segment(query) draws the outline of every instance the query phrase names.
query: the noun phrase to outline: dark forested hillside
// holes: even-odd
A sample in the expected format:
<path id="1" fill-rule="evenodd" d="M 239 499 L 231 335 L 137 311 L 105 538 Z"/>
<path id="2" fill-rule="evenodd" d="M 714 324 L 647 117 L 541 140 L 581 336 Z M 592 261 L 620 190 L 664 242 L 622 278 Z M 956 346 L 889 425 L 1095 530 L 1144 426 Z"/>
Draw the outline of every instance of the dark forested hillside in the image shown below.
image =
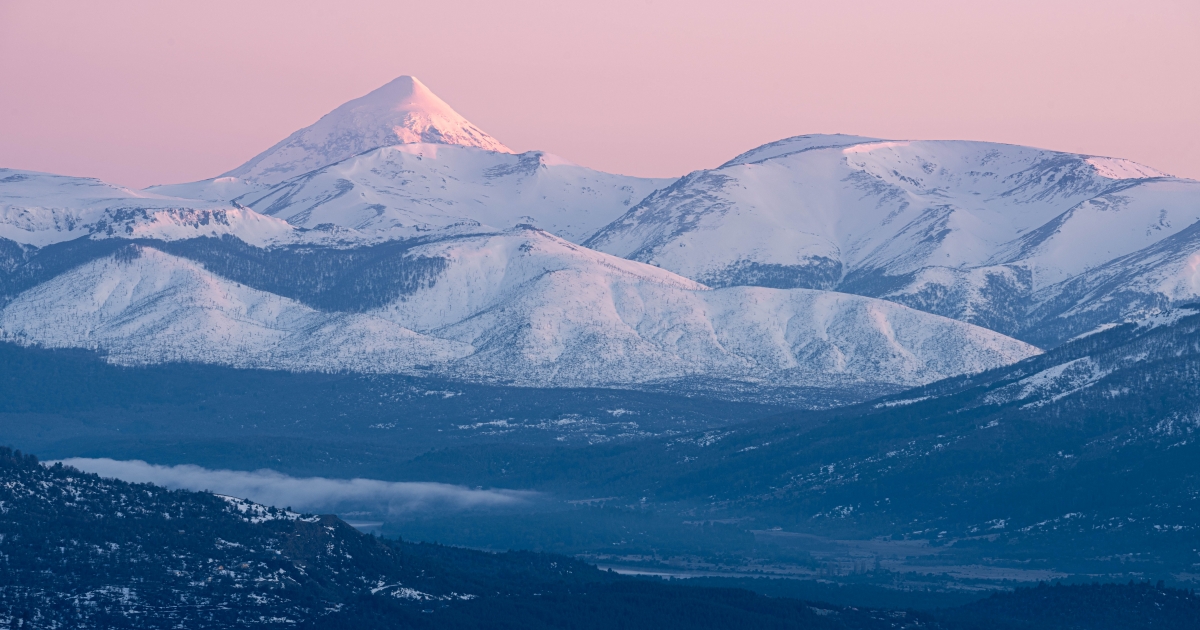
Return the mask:
<path id="1" fill-rule="evenodd" d="M 376 538 L 356 531 L 335 517 L 305 515 L 229 497 L 106 480 L 60 465 L 46 466 L 18 451 L 0 450 L 0 628 L 196 628 L 297 627 L 365 630 L 392 628 L 578 628 L 808 628 L 824 630 L 943 629 L 1026 629 L 1193 628 L 1200 602 L 1192 593 L 1141 584 L 1023 589 L 955 609 L 931 613 L 838 606 L 763 596 L 735 589 L 708 589 L 619 576 L 563 556 L 522 552 L 498 554 Z"/>
<path id="2" fill-rule="evenodd" d="M 993 595 L 986 599 L 954 609 L 941 611 L 937 616 L 942 622 L 968 630 L 1031 630 L 1046 628 L 1066 630 L 1135 630 L 1161 628 L 1200 628 L 1200 600 L 1194 592 L 1163 587 L 1161 582 L 1154 586 L 1148 582 L 1136 583 L 1131 581 L 1127 584 L 1046 585 Z"/>
<path id="3" fill-rule="evenodd" d="M 518 552 L 496 554 L 378 539 L 355 531 L 335 517 L 304 515 L 219 495 L 179 491 L 102 479 L 61 465 L 43 466 L 33 457 L 2 448 L 0 466 L 0 627 L 147 628 L 163 627 L 212 628 L 314 624 L 324 627 L 429 627 L 421 616 L 480 601 L 497 601 L 499 614 L 518 614 L 529 598 L 557 598 L 558 603 L 596 591 L 601 599 L 645 598 L 644 590 L 607 590 L 617 576 L 565 557 Z M 762 618 L 766 622 L 814 617 L 810 610 L 795 603 L 784 605 L 742 592 L 717 596 L 713 609 L 727 620 Z M 667 589 L 658 599 L 672 600 L 680 589 Z M 459 616 L 466 621 L 486 613 L 468 611 Z"/>
<path id="4" fill-rule="evenodd" d="M 960 377 L 853 407 L 824 412 L 793 413 L 722 430 L 577 451 L 480 446 L 430 453 L 409 464 L 441 480 L 483 479 L 488 483 L 626 498 L 682 514 L 679 520 L 739 522 L 784 544 L 787 532 L 857 539 L 880 537 L 922 544 L 931 566 L 976 565 L 1066 573 L 1100 573 L 1125 576 L 1195 574 L 1200 566 L 1195 550 L 1200 508 L 1200 314 L 1188 307 L 1152 321 L 1120 326 L 1072 341 L 1043 355 L 984 374 Z M 781 535 L 761 532 L 779 526 Z"/>
<path id="5" fill-rule="evenodd" d="M 432 285 L 446 266 L 446 259 L 407 255 L 408 250 L 421 243 L 420 239 L 389 242 L 372 246 L 349 249 L 291 246 L 266 249 L 254 247 L 232 237 L 151 243 L 155 248 L 202 263 L 208 271 L 255 288 L 295 299 L 320 310 L 337 311 L 362 311 L 382 306 L 423 286 Z"/>
<path id="6" fill-rule="evenodd" d="M 239 469 L 271 468 L 294 474 L 388 479 L 395 464 L 434 448 L 477 442 L 580 444 L 638 439 L 669 431 L 700 430 L 768 416 L 784 408 L 776 405 L 732 402 L 679 394 L 593 389 L 540 389 L 478 385 L 412 376 L 296 373 L 188 364 L 141 367 L 113 366 L 96 353 L 82 350 L 50 350 L 0 342 L 0 437 L 10 444 L 50 457 L 102 457 Z"/>
<path id="7" fill-rule="evenodd" d="M 252 287 L 294 299 L 321 310 L 357 312 L 380 306 L 421 286 L 432 285 L 445 266 L 444 259 L 405 255 L 421 240 L 394 241 L 372 246 L 349 248 L 290 246 L 271 248 L 253 247 L 236 238 L 227 236 L 222 238 L 207 237 L 174 241 L 81 238 L 36 249 L 21 246 L 4 238 L 0 241 L 0 298 L 0 306 L 19 293 L 83 263 L 112 254 L 135 255 L 139 247 L 150 247 L 199 262 L 211 272 Z"/>

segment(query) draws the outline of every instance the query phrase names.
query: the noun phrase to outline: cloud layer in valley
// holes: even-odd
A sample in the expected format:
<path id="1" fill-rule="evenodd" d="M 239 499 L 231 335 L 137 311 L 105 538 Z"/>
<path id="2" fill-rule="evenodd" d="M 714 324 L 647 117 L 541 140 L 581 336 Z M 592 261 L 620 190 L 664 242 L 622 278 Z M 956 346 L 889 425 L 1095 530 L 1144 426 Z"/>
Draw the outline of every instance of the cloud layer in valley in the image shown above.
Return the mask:
<path id="1" fill-rule="evenodd" d="M 334 479 L 319 477 L 298 478 L 267 469 L 252 471 L 215 470 L 193 465 L 162 466 L 138 460 L 122 461 L 104 458 L 70 458 L 61 460 L 62 464 L 102 476 L 135 483 L 151 483 L 171 489 L 203 490 L 250 500 L 258 503 L 310 513 L 361 514 L 365 512 L 381 517 L 400 517 L 418 513 L 513 507 L 531 502 L 538 494 L 527 491 L 472 489 L 460 486 L 429 482 L 392 482 L 368 479 Z"/>

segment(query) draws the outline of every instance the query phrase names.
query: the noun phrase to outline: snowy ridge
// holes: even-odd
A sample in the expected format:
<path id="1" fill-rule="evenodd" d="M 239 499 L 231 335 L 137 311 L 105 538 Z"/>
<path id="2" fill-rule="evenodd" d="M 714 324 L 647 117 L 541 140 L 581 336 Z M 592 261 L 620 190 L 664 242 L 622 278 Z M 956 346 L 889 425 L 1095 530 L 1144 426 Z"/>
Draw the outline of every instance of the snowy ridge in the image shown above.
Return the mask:
<path id="1" fill-rule="evenodd" d="M 1052 235 L 1031 249 L 1044 260 L 1084 262 L 1087 266 L 1057 282 L 1034 290 L 1030 316 L 1043 321 L 1044 337 L 1072 337 L 1101 325 L 1142 319 L 1200 298 L 1200 274 L 1196 273 L 1200 254 L 1200 181 L 1168 179 L 1151 181 L 1088 202 L 1072 210 L 1064 224 L 1055 228 Z"/>
<path id="2" fill-rule="evenodd" d="M 1087 158 L 1088 163 L 1094 167 L 1100 176 L 1112 179 L 1141 179 L 1170 177 L 1170 175 L 1147 166 L 1128 160 L 1118 158 L 1098 157 Z"/>
<path id="3" fill-rule="evenodd" d="M 714 291 L 663 270 L 588 250 L 537 230 L 521 229 L 499 234 L 453 238 L 415 248 L 411 255 L 445 257 L 449 264 L 436 281 L 371 312 L 351 314 L 318 312 L 294 301 L 224 280 L 189 262 L 146 247 L 91 262 L 21 294 L 0 313 L 4 334 L 50 347 L 85 347 L 105 350 L 111 361 L 136 364 L 183 361 L 294 370 L 423 373 L 542 386 L 619 386 L 695 378 L 735 380 L 774 386 L 847 387 L 875 383 L 911 385 L 1006 364 L 1036 354 L 1038 349 L 990 331 L 879 300 L 829 292 L 738 287 Z"/>
<path id="4" fill-rule="evenodd" d="M 111 185 L 96 179 L 72 177 L 0 168 L 0 237 L 17 243 L 39 247 L 83 237 L 106 238 L 146 238 L 162 240 L 176 240 L 206 236 L 235 235 L 247 243 L 261 245 L 293 238 L 294 229 L 283 221 L 264 216 L 248 209 L 210 202 L 169 197 Z"/>
<path id="5" fill-rule="evenodd" d="M 880 141 L 850 136 L 802 136 L 762 146 L 710 171 L 698 171 L 657 192 L 584 242 L 589 247 L 660 266 L 713 286 L 744 285 L 833 289 L 895 300 L 928 311 L 976 323 L 1011 334 L 1030 324 L 1025 313 L 1061 293 L 1052 287 L 1159 242 L 1200 220 L 1200 185 L 1126 160 L 1084 156 L 1002 144 L 953 141 Z M 1189 251 L 1170 254 L 1177 259 L 1191 255 Z"/>
<path id="6" fill-rule="evenodd" d="M 879 138 L 874 138 L 843 134 L 812 134 L 792 137 L 766 144 L 746 152 L 723 164 L 720 168 L 731 166 L 761 162 L 770 159 L 792 155 L 810 150 L 843 147 L 865 143 L 878 142 Z"/>
<path id="7" fill-rule="evenodd" d="M 406 327 L 474 345 L 478 352 L 464 361 L 465 373 L 489 373 L 506 380 L 574 385 L 667 380 L 694 377 L 737 379 L 782 385 L 837 386 L 852 382 L 921 383 L 954 373 L 977 371 L 1032 355 L 1036 349 L 994 333 L 877 300 L 826 292 L 739 288 L 711 291 L 660 270 L 615 260 L 538 232 L 528 231 L 487 238 L 475 238 L 428 246 L 419 254 L 447 256 L 451 262 L 445 278 L 390 308 L 389 317 Z M 469 286 L 466 300 L 451 300 L 450 293 Z"/>
<path id="8" fill-rule="evenodd" d="M 334 225 L 368 233 L 380 232 L 395 238 L 425 235 L 434 230 L 453 228 L 493 231 L 521 224 L 535 225 L 577 243 L 622 214 L 652 191 L 672 181 L 607 174 L 582 167 L 541 151 L 516 154 L 488 151 L 472 147 L 417 143 L 375 149 L 278 184 L 267 191 L 239 196 L 237 201 L 263 214 L 281 218 L 298 227 L 313 228 L 322 225 Z"/>
<path id="9" fill-rule="evenodd" d="M 212 363 L 243 367 L 303 370 L 395 371 L 422 361 L 444 360 L 469 353 L 470 349 L 448 341 L 426 337 L 370 315 L 322 313 L 288 299 L 222 279 L 194 263 L 148 248 L 132 245 L 123 252 L 85 264 L 21 294 L 0 313 L 0 326 L 8 336 L 51 347 L 77 347 L 103 349 L 114 363 L 147 364 L 175 361 Z"/>
<path id="10" fill-rule="evenodd" d="M 653 196 L 589 240 L 589 244 L 611 253 L 649 260 L 693 278 L 714 274 L 743 259 L 763 264 L 802 265 L 817 257 L 832 259 L 848 269 L 881 268 L 898 275 L 934 265 L 956 268 L 986 264 L 1001 247 L 1024 233 L 1040 227 L 1077 204 L 1109 192 L 1115 183 L 1099 173 L 1084 157 L 1013 146 L 973 142 L 888 142 L 827 146 L 831 139 L 803 137 L 805 150 L 787 151 L 753 162 L 739 158 L 717 169 L 695 173 Z"/>

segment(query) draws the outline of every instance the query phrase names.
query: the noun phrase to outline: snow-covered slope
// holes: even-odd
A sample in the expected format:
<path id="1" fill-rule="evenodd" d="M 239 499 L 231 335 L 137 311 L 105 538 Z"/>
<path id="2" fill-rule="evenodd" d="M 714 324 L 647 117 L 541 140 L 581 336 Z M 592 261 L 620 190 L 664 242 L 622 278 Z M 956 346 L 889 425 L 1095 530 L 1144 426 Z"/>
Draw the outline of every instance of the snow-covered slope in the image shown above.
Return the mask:
<path id="1" fill-rule="evenodd" d="M 402 238 L 448 228 L 452 231 L 490 231 L 524 223 L 536 225 L 577 243 L 612 221 L 651 192 L 675 180 L 643 178 L 601 173 L 536 150 L 517 155 L 463 118 L 413 77 L 403 76 L 365 96 L 345 104 L 241 166 L 217 178 L 190 183 L 150 187 L 150 193 L 247 206 L 302 227 L 329 225 L 361 231 L 365 239 Z"/>
<path id="2" fill-rule="evenodd" d="M 1075 338 L 1030 360 L 1016 363 L 978 378 L 948 380 L 927 388 L 924 393 L 933 398 L 962 394 L 964 390 L 974 390 L 953 404 L 967 408 L 1015 403 L 1026 409 L 1053 405 L 1066 398 L 1086 391 L 1112 410 L 1139 408 L 1129 403 L 1129 397 L 1146 396 L 1145 389 L 1164 388 L 1163 383 L 1193 381 L 1194 370 L 1184 366 L 1194 364 L 1198 346 L 1195 342 L 1200 311 L 1194 303 L 1190 307 L 1168 308 L 1157 315 L 1116 325 L 1110 325 Z M 1177 415 L 1180 409 L 1171 410 L 1171 406 L 1183 403 L 1192 417 L 1198 402 L 1181 391 L 1175 401 L 1157 400 L 1158 407 L 1149 412 L 1143 408 L 1136 416 Z M 885 401 L 875 406 L 880 408 L 897 403 Z"/>
<path id="3" fill-rule="evenodd" d="M 1139 320 L 1170 311 L 1176 306 L 1196 302 L 1200 295 L 1200 221 L 1195 221 L 1178 231 L 1130 254 L 1117 257 L 1037 292 L 1031 316 L 1043 322 L 1042 329 L 1044 336 L 1068 337 L 1084 333 L 1106 324 Z M 1136 241 L 1148 235 L 1142 226 L 1133 226 L 1126 233 L 1127 238 Z M 1097 247 L 1105 247 L 1104 239 L 1097 233 Z M 1162 182 L 1160 186 L 1169 187 L 1178 182 Z M 1152 214 L 1155 206 L 1150 206 L 1145 214 Z M 1149 194 L 1138 200 L 1145 203 Z"/>
<path id="4" fill-rule="evenodd" d="M 0 238 L 35 247 L 86 237 L 144 238 L 170 240 L 231 234 L 249 243 L 258 245 L 290 238 L 294 229 L 284 221 L 264 216 L 249 210 L 220 203 L 177 198 L 115 186 L 96 179 L 73 177 L 10 169 L 0 169 Z"/>
<path id="5" fill-rule="evenodd" d="M 326 313 L 215 276 L 194 263 L 146 247 L 93 261 L 21 294 L 0 313 L 0 325 L 7 335 L 50 346 L 97 347 L 121 362 L 140 363 L 185 360 L 288 369 L 435 373 L 474 380 L 496 380 L 536 386 L 624 386 L 682 380 L 740 381 L 759 385 L 849 389 L 879 385 L 906 386 L 1006 364 L 1037 353 L 1036 348 L 987 330 L 880 300 L 830 292 L 742 287 L 712 290 L 666 271 L 589 250 L 535 229 L 515 229 L 504 233 L 443 239 L 411 249 L 406 255 L 446 259 L 447 263 L 438 277 L 381 308 L 360 314 Z"/>
<path id="6" fill-rule="evenodd" d="M 1200 220 L 1200 183 L 1177 179 L 1133 162 L 989 143 L 949 141 L 892 142 L 849 136 L 802 136 L 759 147 L 714 170 L 695 172 L 653 195 L 585 242 L 589 247 L 652 264 L 714 286 L 744 285 L 831 288 L 884 298 L 1009 333 L 1024 334 L 1052 343 L 1060 337 L 1038 337 L 1028 316 L 1041 302 L 1063 293 L 1051 287 L 1158 242 Z M 1192 251 L 1178 251 L 1170 256 L 1186 259 Z"/>
<path id="7" fill-rule="evenodd" d="M 378 147 L 409 143 L 434 143 L 475 147 L 491 151 L 508 153 L 512 151 L 461 116 L 414 77 L 402 76 L 364 96 L 341 105 L 309 127 L 303 128 L 269 149 L 222 176 L 270 185 Z"/>
<path id="8" fill-rule="evenodd" d="M 244 164 L 218 177 L 189 183 L 155 186 L 147 190 L 161 194 L 214 201 L 228 201 L 249 193 L 260 192 L 278 183 L 376 148 L 411 143 L 452 145 L 473 147 L 493 152 L 511 153 L 510 149 L 465 119 L 414 77 L 402 76 L 366 95 L 345 103 L 324 116 L 312 125 L 299 130 Z"/>
<path id="9" fill-rule="evenodd" d="M 383 319 L 359 314 L 321 313 L 291 300 L 219 278 L 195 263 L 138 245 L 129 245 L 115 255 L 94 260 L 23 293 L 0 313 L 0 326 L 6 335 L 52 347 L 78 347 L 103 349 L 115 363 L 146 364 L 174 361 L 214 363 L 243 367 L 302 370 L 401 371 L 419 363 L 462 356 L 470 352 L 470 347 L 420 335 Z"/>
<path id="10" fill-rule="evenodd" d="M 540 232 L 524 230 L 493 237 L 479 237 L 432 244 L 415 253 L 444 256 L 451 262 L 443 279 L 385 310 L 391 318 L 407 327 L 474 345 L 478 352 L 463 362 L 469 372 L 487 372 L 513 380 L 533 379 L 560 384 L 640 382 L 694 377 L 756 381 L 780 385 L 834 386 L 868 382 L 911 384 L 933 380 L 947 374 L 976 371 L 1034 353 L 1035 349 L 995 333 L 878 300 L 821 291 L 744 288 L 706 290 L 675 275 L 577 247 Z"/>
<path id="11" fill-rule="evenodd" d="M 649 193 L 673 180 L 637 178 L 598 172 L 541 152 L 516 154 L 488 151 L 471 147 L 418 143 L 378 148 L 281 183 L 265 193 L 242 195 L 237 202 L 300 227 L 331 224 L 368 233 L 382 230 L 394 237 L 415 236 L 446 228 L 489 231 L 524 224 L 535 225 L 576 243 L 620 216 Z"/>

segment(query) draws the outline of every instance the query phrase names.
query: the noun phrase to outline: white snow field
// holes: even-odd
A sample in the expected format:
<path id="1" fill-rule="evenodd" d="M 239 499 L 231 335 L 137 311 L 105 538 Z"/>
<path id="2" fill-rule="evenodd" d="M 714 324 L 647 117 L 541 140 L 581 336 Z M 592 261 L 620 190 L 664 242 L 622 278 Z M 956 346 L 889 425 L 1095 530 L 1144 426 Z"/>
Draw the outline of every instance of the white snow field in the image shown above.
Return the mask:
<path id="1" fill-rule="evenodd" d="M 104 350 L 112 362 L 124 364 L 148 364 L 177 361 L 308 371 L 399 371 L 420 362 L 466 355 L 471 348 L 452 342 L 424 336 L 385 320 L 364 314 L 322 313 L 292 300 L 220 278 L 195 263 L 151 248 L 130 245 L 128 250 L 87 263 L 21 294 L 0 312 L 0 326 L 5 334 L 48 347 L 80 347 Z"/>
<path id="2" fill-rule="evenodd" d="M 1014 333 L 1031 324 L 1030 313 L 1061 295 L 1065 281 L 1160 242 L 1200 220 L 1200 185 L 1126 160 L 1078 155 L 1003 144 L 959 141 L 886 141 L 836 135 L 796 137 L 757 148 L 715 169 L 693 173 L 653 195 L 589 239 L 586 246 L 662 267 L 713 286 L 753 285 L 831 288 L 895 300 L 926 310 Z M 1167 255 L 1175 261 L 1188 259 L 1195 250 L 1185 248 Z M 1041 313 L 1041 318 L 1058 316 L 1061 310 Z"/>
<path id="3" fill-rule="evenodd" d="M 217 277 L 192 262 L 144 247 L 95 260 L 21 294 L 0 312 L 0 329 L 17 339 L 52 347 L 88 347 L 106 351 L 113 361 L 136 364 L 181 361 L 299 370 L 422 373 L 541 386 L 623 385 L 701 378 L 784 386 L 839 387 L 877 383 L 912 385 L 1007 364 L 1039 352 L 1036 348 L 991 331 L 880 300 L 830 292 L 743 287 L 713 290 L 663 270 L 588 250 L 538 230 L 518 229 L 503 233 L 452 238 L 418 247 L 410 255 L 444 257 L 450 263 L 436 281 L 383 307 L 364 313 L 327 313 Z"/>
<path id="4" fill-rule="evenodd" d="M 492 231 L 522 224 L 534 225 L 577 243 L 620 216 L 650 193 L 674 180 L 634 178 L 595 171 L 542 152 L 502 153 L 464 146 L 418 143 L 377 148 L 281 183 L 265 192 L 248 194 L 238 198 L 239 203 L 303 228 L 331 225 L 398 238 L 426 235 L 435 230 Z"/>
<path id="5" fill-rule="evenodd" d="M 140 238 L 175 240 L 205 236 L 235 235 L 245 242 L 256 245 L 291 239 L 294 229 L 284 221 L 223 203 L 177 198 L 112 185 L 98 180 L 11 169 L 0 169 L 0 238 L 24 245 L 40 247 L 85 237 L 100 238 Z"/>

